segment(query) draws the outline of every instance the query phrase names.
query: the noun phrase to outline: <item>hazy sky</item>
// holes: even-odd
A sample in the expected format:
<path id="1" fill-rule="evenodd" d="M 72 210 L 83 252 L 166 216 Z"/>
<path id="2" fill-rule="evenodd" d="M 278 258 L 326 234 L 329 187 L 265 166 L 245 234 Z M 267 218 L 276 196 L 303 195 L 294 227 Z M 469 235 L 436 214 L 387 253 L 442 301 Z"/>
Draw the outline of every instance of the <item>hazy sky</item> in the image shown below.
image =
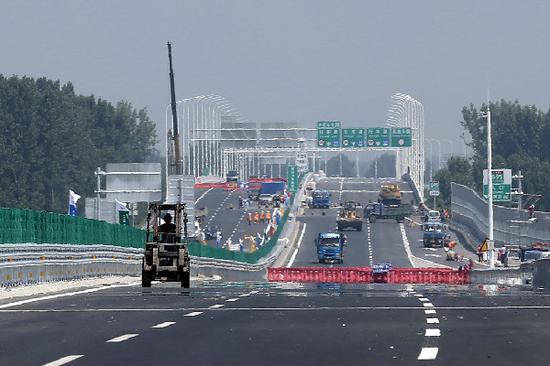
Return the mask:
<path id="1" fill-rule="evenodd" d="M 346 125 L 375 126 L 384 124 L 391 94 L 398 91 L 410 94 L 424 104 L 426 115 L 426 135 L 438 137 L 455 137 L 462 131 L 458 124 L 461 107 L 472 102 L 477 105 L 485 100 L 489 86 L 492 99 L 514 99 L 546 109 L 550 107 L 550 1 L 481 1 L 477 0 L 443 1 L 341 1 L 296 0 L 168 1 L 107 0 L 81 1 L 0 1 L 0 73 L 52 78 L 73 82 L 78 93 L 91 94 L 113 101 L 127 99 L 137 107 L 146 107 L 154 120 L 163 126 L 165 108 L 169 101 L 169 92 L 166 41 L 171 39 L 174 49 L 177 99 L 213 92 L 225 96 L 251 121 L 297 121 L 308 126 L 321 119 L 339 119 Z"/>

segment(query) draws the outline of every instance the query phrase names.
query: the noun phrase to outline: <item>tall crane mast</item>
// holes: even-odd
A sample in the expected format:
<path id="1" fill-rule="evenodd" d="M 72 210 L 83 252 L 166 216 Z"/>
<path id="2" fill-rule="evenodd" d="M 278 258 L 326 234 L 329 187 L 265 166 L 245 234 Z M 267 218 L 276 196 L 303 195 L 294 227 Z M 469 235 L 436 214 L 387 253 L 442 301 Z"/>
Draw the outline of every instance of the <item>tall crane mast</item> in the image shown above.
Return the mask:
<path id="1" fill-rule="evenodd" d="M 179 135 L 179 130 L 177 114 L 177 110 L 175 92 L 174 74 L 173 72 L 171 43 L 167 42 L 168 49 L 170 86 L 171 98 L 172 124 L 172 133 L 168 135 L 172 142 L 173 148 L 169 157 L 168 156 L 169 166 L 169 174 L 174 175 L 174 174 L 179 175 L 183 174 L 183 160 L 181 154 Z"/>

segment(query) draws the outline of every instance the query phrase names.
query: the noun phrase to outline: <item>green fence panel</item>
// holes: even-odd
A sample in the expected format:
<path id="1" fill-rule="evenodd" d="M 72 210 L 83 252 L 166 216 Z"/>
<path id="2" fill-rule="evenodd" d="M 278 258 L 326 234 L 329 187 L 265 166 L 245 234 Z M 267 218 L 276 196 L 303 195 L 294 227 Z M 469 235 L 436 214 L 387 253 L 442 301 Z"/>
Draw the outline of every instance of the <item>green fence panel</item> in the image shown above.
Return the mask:
<path id="1" fill-rule="evenodd" d="M 143 248 L 145 237 L 144 231 L 136 228 L 94 220 L 48 212 L 41 212 L 23 209 L 7 208 L 0 208 L 0 244 L 16 243 L 22 243 L 80 244 L 104 244 L 128 247 Z"/>

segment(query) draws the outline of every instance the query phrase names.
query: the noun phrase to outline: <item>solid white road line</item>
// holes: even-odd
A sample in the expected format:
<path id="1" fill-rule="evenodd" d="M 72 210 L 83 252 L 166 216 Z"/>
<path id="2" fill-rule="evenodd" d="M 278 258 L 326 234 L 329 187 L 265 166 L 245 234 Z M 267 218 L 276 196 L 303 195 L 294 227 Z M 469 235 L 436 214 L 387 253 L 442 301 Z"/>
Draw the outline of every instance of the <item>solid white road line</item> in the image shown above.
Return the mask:
<path id="1" fill-rule="evenodd" d="M 210 305 L 209 309 L 215 309 L 220 308 L 224 306 L 223 304 L 216 304 L 211 306 Z"/>
<path id="2" fill-rule="evenodd" d="M 66 356 L 54 361 L 45 364 L 42 366 L 60 366 L 66 364 L 84 356 L 85 355 L 68 355 L 70 356 Z"/>
<path id="3" fill-rule="evenodd" d="M 204 312 L 197 311 L 196 312 L 192 312 L 184 315 L 184 317 L 194 317 L 199 315 L 203 313 Z"/>
<path id="4" fill-rule="evenodd" d="M 288 263 L 286 267 L 288 268 L 292 266 L 294 262 L 300 248 L 305 232 L 307 224 L 305 223 L 304 222 L 302 231 L 298 240 L 296 248 Z"/>
<path id="5" fill-rule="evenodd" d="M 438 347 L 423 347 L 418 357 L 418 360 L 435 360 L 437 356 L 438 352 Z"/>
<path id="6" fill-rule="evenodd" d="M 209 189 L 202 194 L 195 202 L 195 205 L 203 198 L 207 195 L 206 194 L 210 192 L 213 188 L 211 188 Z"/>
<path id="7" fill-rule="evenodd" d="M 238 298 L 230 298 L 232 299 L 227 299 L 226 302 L 233 302 L 238 301 Z"/>
<path id="8" fill-rule="evenodd" d="M 176 323 L 177 322 L 172 321 L 168 321 L 166 322 L 160 323 L 155 325 L 150 328 L 155 329 L 160 329 L 165 328 L 172 325 Z"/>
<path id="9" fill-rule="evenodd" d="M 436 314 L 436 310 L 432 309 L 427 309 L 429 310 L 424 310 L 425 314 L 427 315 L 432 314 Z"/>
<path id="10" fill-rule="evenodd" d="M 441 329 L 433 328 L 429 328 L 425 330 L 425 336 L 428 337 L 438 337 L 441 335 L 440 330 Z"/>
<path id="11" fill-rule="evenodd" d="M 138 336 L 140 334 L 125 334 L 111 339 L 106 341 L 106 343 L 119 343 L 127 340 Z"/>
<path id="12" fill-rule="evenodd" d="M 439 324 L 439 319 L 437 318 L 427 318 L 426 320 L 428 324 Z"/>
<path id="13" fill-rule="evenodd" d="M 71 296 L 90 293 L 112 288 L 133 286 L 138 284 L 138 282 L 133 283 L 120 285 L 101 286 L 100 287 L 83 290 L 72 292 L 63 293 L 27 299 L 0 305 L 0 309 L 4 309 L 12 307 L 26 304 L 45 300 L 49 300 L 58 298 Z"/>

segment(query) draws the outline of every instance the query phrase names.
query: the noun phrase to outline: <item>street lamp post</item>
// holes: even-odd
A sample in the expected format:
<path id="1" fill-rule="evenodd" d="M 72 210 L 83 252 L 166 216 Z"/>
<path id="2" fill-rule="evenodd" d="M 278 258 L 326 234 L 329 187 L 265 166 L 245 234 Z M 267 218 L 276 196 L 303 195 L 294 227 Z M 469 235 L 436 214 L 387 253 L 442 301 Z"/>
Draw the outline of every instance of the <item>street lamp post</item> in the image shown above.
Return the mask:
<path id="1" fill-rule="evenodd" d="M 489 103 L 488 103 L 486 112 L 482 116 L 486 117 L 487 121 L 487 164 L 488 186 L 488 217 L 489 225 L 488 240 L 489 262 L 490 268 L 494 268 L 495 264 L 494 251 L 493 222 L 493 198 L 492 175 L 492 146 L 491 123 L 491 113 Z"/>

